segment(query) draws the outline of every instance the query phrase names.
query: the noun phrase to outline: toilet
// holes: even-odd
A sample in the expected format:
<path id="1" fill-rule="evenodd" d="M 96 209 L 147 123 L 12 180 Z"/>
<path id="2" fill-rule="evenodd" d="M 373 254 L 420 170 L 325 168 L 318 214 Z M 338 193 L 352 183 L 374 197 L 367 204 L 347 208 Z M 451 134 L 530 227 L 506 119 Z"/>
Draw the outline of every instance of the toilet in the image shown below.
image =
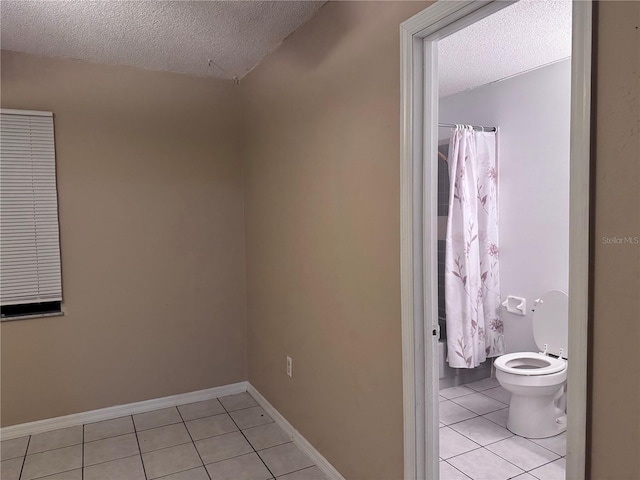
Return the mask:
<path id="1" fill-rule="evenodd" d="M 554 436 L 566 430 L 566 417 L 564 409 L 565 387 L 567 377 L 568 339 L 568 294 L 558 290 L 551 290 L 535 301 L 533 317 L 533 334 L 540 353 L 530 352 L 521 352 L 502 355 L 495 360 L 496 378 L 502 386 L 512 394 L 509 408 L 507 428 L 517 435 L 527 438 L 542 438 Z"/>

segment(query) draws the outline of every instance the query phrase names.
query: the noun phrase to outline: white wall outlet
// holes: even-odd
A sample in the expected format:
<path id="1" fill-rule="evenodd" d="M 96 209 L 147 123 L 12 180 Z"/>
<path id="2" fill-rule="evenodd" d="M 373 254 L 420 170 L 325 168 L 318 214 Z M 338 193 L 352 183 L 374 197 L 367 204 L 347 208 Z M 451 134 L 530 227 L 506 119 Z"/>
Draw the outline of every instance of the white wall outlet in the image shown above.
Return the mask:
<path id="1" fill-rule="evenodd" d="M 286 359 L 286 372 L 289 377 L 292 377 L 293 361 L 291 357 L 287 356 Z"/>

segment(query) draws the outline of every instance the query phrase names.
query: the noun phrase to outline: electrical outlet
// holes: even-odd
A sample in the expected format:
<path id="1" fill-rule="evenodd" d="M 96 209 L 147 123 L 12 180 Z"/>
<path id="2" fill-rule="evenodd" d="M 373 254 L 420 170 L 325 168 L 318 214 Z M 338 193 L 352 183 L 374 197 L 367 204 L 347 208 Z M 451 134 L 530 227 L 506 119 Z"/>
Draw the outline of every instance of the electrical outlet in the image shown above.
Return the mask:
<path id="1" fill-rule="evenodd" d="M 291 357 L 287 356 L 286 359 L 286 372 L 289 377 L 292 377 L 293 361 Z"/>

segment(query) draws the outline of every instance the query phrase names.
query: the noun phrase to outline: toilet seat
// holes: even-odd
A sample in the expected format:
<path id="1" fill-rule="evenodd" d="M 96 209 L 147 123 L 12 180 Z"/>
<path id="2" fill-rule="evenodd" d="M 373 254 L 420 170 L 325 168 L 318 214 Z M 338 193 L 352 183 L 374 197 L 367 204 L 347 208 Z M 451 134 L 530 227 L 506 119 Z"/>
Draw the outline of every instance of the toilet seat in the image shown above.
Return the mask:
<path id="1" fill-rule="evenodd" d="M 525 376 L 547 375 L 557 373 L 567 368 L 567 361 L 539 353 L 531 352 L 519 352 L 502 355 L 495 360 L 494 364 L 497 369 L 510 374 Z"/>

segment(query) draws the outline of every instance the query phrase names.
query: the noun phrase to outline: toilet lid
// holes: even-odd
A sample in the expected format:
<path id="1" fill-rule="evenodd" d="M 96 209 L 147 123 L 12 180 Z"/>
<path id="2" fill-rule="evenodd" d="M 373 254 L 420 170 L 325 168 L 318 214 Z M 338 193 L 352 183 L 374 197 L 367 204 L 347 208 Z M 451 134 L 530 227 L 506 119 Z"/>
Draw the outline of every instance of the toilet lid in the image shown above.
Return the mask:
<path id="1" fill-rule="evenodd" d="M 533 332 L 536 343 L 541 352 L 545 352 L 545 344 L 547 353 L 567 359 L 568 357 L 568 294 L 559 290 L 551 290 L 544 294 L 540 299 L 535 308 L 533 315 Z"/>

